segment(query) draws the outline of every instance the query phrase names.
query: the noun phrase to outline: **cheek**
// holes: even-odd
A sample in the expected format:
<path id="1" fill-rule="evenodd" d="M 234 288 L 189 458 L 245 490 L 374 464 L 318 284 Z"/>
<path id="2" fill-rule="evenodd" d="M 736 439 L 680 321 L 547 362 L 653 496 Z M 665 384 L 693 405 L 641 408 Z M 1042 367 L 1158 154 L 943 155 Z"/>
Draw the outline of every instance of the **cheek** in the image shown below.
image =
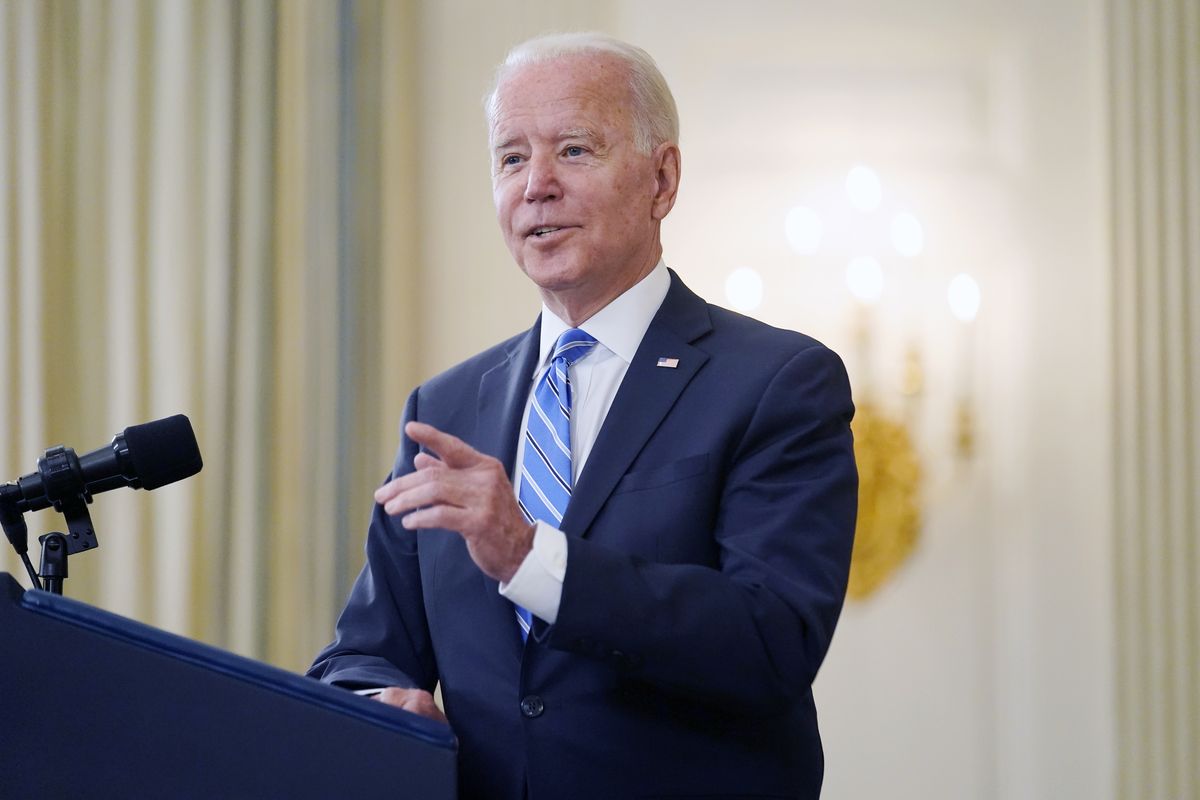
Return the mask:
<path id="1" fill-rule="evenodd" d="M 506 192 L 499 190 L 494 193 L 493 199 L 497 221 L 502 232 L 506 234 L 510 233 L 512 229 L 514 216 L 514 206 Z"/>
<path id="2" fill-rule="evenodd" d="M 511 220 L 514 211 L 521 201 L 523 196 L 523 186 L 510 175 L 493 180 L 492 187 L 493 202 L 498 218 L 502 221 Z"/>
<path id="3" fill-rule="evenodd" d="M 643 209 L 648 207 L 654 194 L 655 182 L 653 176 L 641 170 L 624 170 L 620 175 L 615 177 L 609 187 L 609 196 L 613 202 L 625 211 L 627 215 L 635 215 Z"/>
<path id="4" fill-rule="evenodd" d="M 614 186 L 611 196 L 609 216 L 616 221 L 624 228 L 629 229 L 648 218 L 649 212 L 649 204 L 641 185 L 631 180 L 626 180 Z"/>

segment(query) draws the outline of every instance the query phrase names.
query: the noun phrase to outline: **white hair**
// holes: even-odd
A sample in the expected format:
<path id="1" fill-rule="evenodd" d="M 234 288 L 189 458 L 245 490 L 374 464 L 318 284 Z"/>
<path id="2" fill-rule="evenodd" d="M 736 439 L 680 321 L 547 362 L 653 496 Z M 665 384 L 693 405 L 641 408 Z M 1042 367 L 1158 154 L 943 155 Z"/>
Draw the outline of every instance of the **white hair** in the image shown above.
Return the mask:
<path id="1" fill-rule="evenodd" d="M 614 56 L 628 68 L 628 86 L 633 103 L 633 128 L 634 146 L 645 155 L 664 142 L 679 142 L 679 120 L 675 101 L 665 79 L 651 56 L 643 49 L 607 35 L 591 32 L 576 32 L 540 36 L 517 45 L 509 51 L 503 63 L 497 67 L 490 92 L 485 99 L 485 109 L 489 126 L 493 123 L 497 110 L 499 89 L 502 82 L 511 72 L 523 66 L 544 63 L 568 56 L 601 54 Z"/>

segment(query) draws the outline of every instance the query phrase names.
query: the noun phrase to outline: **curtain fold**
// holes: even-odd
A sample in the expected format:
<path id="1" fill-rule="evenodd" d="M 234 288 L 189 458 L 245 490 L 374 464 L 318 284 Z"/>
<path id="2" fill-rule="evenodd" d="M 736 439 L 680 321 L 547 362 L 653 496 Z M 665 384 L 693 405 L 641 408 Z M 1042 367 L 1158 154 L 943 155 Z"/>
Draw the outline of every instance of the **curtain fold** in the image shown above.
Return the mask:
<path id="1" fill-rule="evenodd" d="M 1114 472 L 1117 563 L 1114 577 L 1117 596 L 1116 664 L 1119 798 L 1200 797 L 1200 606 L 1200 431 L 1196 411 L 1200 387 L 1200 170 L 1200 3 L 1195 0 L 1109 0 L 1107 7 L 1109 60 L 1113 321 Z"/>
<path id="2" fill-rule="evenodd" d="M 73 558 L 66 593 L 108 609 L 293 669 L 301 669 L 327 638 L 360 558 L 372 490 L 390 464 L 402 388 L 415 379 L 417 304 L 402 296 L 403 320 L 393 319 L 390 293 L 404 295 L 417 274 L 414 224 L 386 225 L 389 211 L 412 208 L 411 118 L 388 104 L 415 100 L 410 4 L 361 0 L 239 3 L 229 0 L 2 1 L 0 7 L 0 272 L 6 302 L 0 318 L 0 373 L 11 377 L 0 396 L 0 461 L 5 479 L 32 471 L 43 450 L 59 442 L 87 452 L 127 426 L 182 412 L 193 422 L 206 466 L 197 477 L 152 492 L 109 492 L 91 506 L 100 548 Z M 45 510 L 28 516 L 36 564 L 36 535 L 62 526 L 61 518 Z M 0 567 L 24 580 L 10 547 L 0 557 Z"/>

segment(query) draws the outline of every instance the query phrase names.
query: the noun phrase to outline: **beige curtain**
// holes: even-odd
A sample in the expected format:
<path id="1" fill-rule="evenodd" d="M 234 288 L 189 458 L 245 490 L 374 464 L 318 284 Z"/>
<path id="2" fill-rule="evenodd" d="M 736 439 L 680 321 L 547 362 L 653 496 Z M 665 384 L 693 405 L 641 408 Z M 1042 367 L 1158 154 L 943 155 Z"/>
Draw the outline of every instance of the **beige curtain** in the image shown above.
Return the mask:
<path id="1" fill-rule="evenodd" d="M 206 465 L 198 477 L 152 492 L 120 490 L 99 496 L 91 508 L 101 548 L 72 558 L 66 593 L 104 608 L 290 668 L 301 669 L 331 634 L 333 621 L 358 566 L 371 492 L 390 464 L 404 392 L 416 379 L 415 333 L 420 322 L 410 286 L 416 276 L 410 108 L 416 91 L 410 4 L 385 0 L 176 0 L 172 2 L 3 0 L 0 4 L 0 292 L 0 481 L 30 472 L 44 449 L 60 442 L 84 453 L 127 426 L 181 412 L 192 420 Z M 32 538 L 63 527 L 61 517 L 47 510 L 28 516 Z M 0 567 L 28 583 L 7 542 Z"/>
<path id="2" fill-rule="evenodd" d="M 1117 635 L 1116 640 L 1119 798 L 1200 798 L 1200 551 L 1200 266 L 1200 4 L 1197 0 L 1108 0 L 1108 29 L 1113 252 L 1114 392 Z"/>

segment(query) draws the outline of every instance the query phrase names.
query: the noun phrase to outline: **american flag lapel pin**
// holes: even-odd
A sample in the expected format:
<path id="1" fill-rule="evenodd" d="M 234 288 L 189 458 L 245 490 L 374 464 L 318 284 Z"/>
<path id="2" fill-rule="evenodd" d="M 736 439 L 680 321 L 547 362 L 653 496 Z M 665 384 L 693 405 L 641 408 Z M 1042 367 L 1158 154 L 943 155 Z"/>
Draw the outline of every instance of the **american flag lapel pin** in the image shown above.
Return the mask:
<path id="1" fill-rule="evenodd" d="M 679 359 L 672 357 L 659 357 L 656 365 L 657 367 L 674 369 L 678 367 Z"/>

